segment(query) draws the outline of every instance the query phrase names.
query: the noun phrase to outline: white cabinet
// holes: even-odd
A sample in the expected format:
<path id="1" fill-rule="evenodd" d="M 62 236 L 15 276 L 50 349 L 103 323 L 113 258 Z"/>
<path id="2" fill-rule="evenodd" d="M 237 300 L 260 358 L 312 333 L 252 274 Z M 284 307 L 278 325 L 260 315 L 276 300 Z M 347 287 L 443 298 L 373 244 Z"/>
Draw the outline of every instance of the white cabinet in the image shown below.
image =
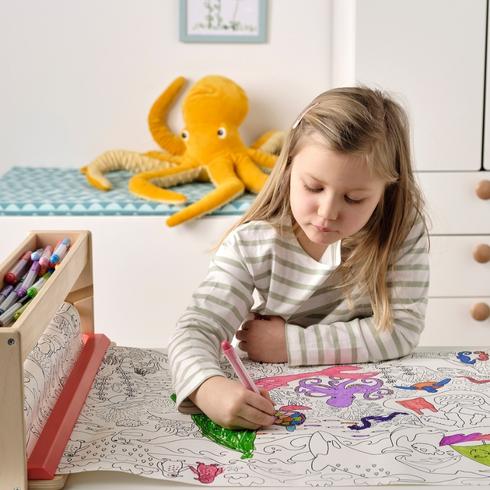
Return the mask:
<path id="1" fill-rule="evenodd" d="M 490 245 L 490 199 L 480 199 L 475 191 L 478 184 L 490 178 L 489 172 L 428 172 L 419 174 L 418 178 L 427 200 L 427 208 L 432 222 L 430 259 L 431 265 L 431 281 L 426 329 L 421 339 L 422 345 L 474 345 L 490 345 L 490 316 L 475 322 L 470 311 L 478 304 L 490 306 L 490 256 L 487 262 L 481 261 L 488 252 Z M 478 262 L 474 255 L 477 247 L 486 252 L 481 254 Z"/>
<path id="2" fill-rule="evenodd" d="M 481 165 L 484 91 L 485 43 L 485 26 L 486 0 L 357 0 L 355 6 L 354 76 L 356 81 L 371 86 L 378 86 L 402 97 L 413 124 L 415 165 L 418 170 L 479 170 Z"/>
<path id="3" fill-rule="evenodd" d="M 333 68 L 334 79 L 344 84 L 363 84 L 384 89 L 393 94 L 407 108 L 411 123 L 415 164 L 418 180 L 424 193 L 431 222 L 431 283 L 426 328 L 421 340 L 422 345 L 490 345 L 490 318 L 480 321 L 473 320 L 470 310 L 478 303 L 490 304 L 490 262 L 480 263 L 473 258 L 473 250 L 478 244 L 490 245 L 490 172 L 482 172 L 484 107 L 486 16 L 487 0 L 352 0 L 334 0 L 334 19 L 344 30 L 334 29 L 334 58 L 339 66 Z M 488 199 L 477 197 L 476 188 L 484 180 L 488 181 Z M 487 142 L 485 152 L 486 168 L 490 170 L 490 134 L 487 128 L 485 138 Z M 486 119 L 490 120 L 490 106 L 487 105 Z"/>

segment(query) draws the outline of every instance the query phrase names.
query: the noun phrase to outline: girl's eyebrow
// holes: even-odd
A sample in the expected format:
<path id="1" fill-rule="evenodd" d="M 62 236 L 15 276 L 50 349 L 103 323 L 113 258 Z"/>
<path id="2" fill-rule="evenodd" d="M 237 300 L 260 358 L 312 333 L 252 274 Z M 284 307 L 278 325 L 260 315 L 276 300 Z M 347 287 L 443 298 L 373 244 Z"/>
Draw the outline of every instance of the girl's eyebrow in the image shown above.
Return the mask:
<path id="1" fill-rule="evenodd" d="M 348 189 L 347 192 L 351 192 L 362 191 L 368 192 L 372 190 L 371 189 L 366 187 L 362 187 L 360 188 L 352 189 Z M 315 181 L 315 183 L 318 183 L 322 185 L 327 185 L 327 184 L 308 173 L 305 173 L 305 175 Z"/>

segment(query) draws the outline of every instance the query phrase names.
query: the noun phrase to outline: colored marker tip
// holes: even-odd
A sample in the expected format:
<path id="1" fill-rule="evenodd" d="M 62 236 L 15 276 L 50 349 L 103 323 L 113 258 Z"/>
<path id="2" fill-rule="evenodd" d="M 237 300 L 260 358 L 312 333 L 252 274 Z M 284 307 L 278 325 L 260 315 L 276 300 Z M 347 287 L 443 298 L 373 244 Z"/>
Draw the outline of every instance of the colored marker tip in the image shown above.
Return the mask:
<path id="1" fill-rule="evenodd" d="M 17 281 L 17 277 L 14 273 L 10 272 L 8 272 L 5 276 L 4 280 L 6 281 L 4 282 L 11 284 L 15 284 Z"/>
<path id="2" fill-rule="evenodd" d="M 232 347 L 230 343 L 226 340 L 223 340 L 221 343 L 221 348 L 224 350 L 230 350 Z"/>

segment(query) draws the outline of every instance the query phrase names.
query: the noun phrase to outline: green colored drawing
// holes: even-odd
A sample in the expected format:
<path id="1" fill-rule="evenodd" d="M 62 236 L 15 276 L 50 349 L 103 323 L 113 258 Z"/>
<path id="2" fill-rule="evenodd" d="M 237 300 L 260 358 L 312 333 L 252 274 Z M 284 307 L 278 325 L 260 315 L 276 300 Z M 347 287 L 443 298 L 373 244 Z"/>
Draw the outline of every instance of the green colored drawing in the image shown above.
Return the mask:
<path id="1" fill-rule="evenodd" d="M 475 462 L 490 466 L 490 445 L 480 444 L 481 445 L 461 446 L 451 445 L 452 448 L 464 456 L 469 458 L 475 461 Z"/>
<path id="2" fill-rule="evenodd" d="M 221 445 L 243 453 L 241 460 L 244 459 L 250 458 L 253 456 L 254 444 L 256 433 L 255 431 L 243 429 L 244 430 L 233 430 L 224 428 L 215 423 L 204 414 L 196 414 L 191 416 L 194 422 L 201 431 L 204 436 Z"/>

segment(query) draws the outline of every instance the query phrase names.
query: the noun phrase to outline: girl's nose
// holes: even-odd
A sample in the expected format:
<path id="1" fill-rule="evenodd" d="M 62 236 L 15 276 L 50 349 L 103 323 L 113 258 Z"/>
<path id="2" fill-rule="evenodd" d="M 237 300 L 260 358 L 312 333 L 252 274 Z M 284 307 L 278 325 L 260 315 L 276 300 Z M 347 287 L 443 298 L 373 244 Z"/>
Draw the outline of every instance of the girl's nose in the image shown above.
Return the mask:
<path id="1" fill-rule="evenodd" d="M 339 210 L 339 205 L 335 196 L 331 195 L 325 195 L 320 201 L 318 207 L 317 213 L 321 218 L 329 220 L 335 220 L 338 218 Z"/>

